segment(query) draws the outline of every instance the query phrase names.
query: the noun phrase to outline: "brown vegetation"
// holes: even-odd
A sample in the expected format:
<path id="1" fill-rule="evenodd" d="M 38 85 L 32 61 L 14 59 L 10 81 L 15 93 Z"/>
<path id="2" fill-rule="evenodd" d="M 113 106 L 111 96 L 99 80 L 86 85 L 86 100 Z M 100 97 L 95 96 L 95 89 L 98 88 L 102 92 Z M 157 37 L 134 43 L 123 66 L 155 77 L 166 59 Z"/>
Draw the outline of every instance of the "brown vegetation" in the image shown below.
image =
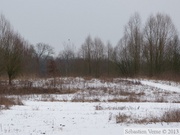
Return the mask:
<path id="1" fill-rule="evenodd" d="M 0 95 L 20 95 L 35 94 L 70 94 L 75 93 L 79 90 L 74 89 L 72 90 L 60 90 L 57 88 L 51 88 L 35 87 L 30 87 L 32 88 L 26 87 L 13 87 L 1 86 L 0 91 Z"/>
<path id="2" fill-rule="evenodd" d="M 163 116 L 157 117 L 152 116 L 150 117 L 139 119 L 134 117 L 134 118 L 125 114 L 124 114 L 118 113 L 120 114 L 116 115 L 116 123 L 136 123 L 141 124 L 156 123 L 160 123 L 167 122 L 165 123 L 176 122 L 180 122 L 180 110 L 178 109 L 171 109 L 167 111 L 166 111 L 161 115 Z"/>
<path id="3" fill-rule="evenodd" d="M 180 109 L 171 109 L 167 111 L 162 115 L 161 120 L 163 122 L 180 122 Z"/>
<path id="4" fill-rule="evenodd" d="M 8 98 L 4 96 L 0 96 L 0 109 L 10 109 L 8 108 L 14 105 L 23 105 L 22 100 L 21 102 L 20 98 Z"/>
<path id="5" fill-rule="evenodd" d="M 127 98 L 117 98 L 109 99 L 108 102 L 144 102 L 137 97 L 135 96 L 130 96 L 132 95 L 128 96 Z"/>

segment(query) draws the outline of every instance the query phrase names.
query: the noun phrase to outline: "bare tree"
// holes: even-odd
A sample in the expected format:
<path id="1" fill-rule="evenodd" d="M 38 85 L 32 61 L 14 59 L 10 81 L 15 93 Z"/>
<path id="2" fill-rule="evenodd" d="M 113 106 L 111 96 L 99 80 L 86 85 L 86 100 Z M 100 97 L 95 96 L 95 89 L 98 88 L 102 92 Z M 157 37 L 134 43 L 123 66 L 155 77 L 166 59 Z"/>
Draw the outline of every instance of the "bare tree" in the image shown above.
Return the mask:
<path id="1" fill-rule="evenodd" d="M 54 50 L 53 49 L 50 45 L 43 43 L 38 43 L 38 45 L 37 43 L 35 47 L 36 53 L 36 57 L 39 59 L 45 59 L 46 61 L 46 59 L 54 54 Z"/>
<path id="2" fill-rule="evenodd" d="M 42 43 L 38 43 L 37 45 L 36 43 L 35 50 L 35 55 L 37 63 L 37 69 L 39 74 L 43 74 L 41 73 L 46 72 L 46 69 L 43 68 L 46 68 L 46 63 L 48 58 L 52 56 L 54 53 L 54 51 L 52 47 L 48 44 Z"/>
<path id="3" fill-rule="evenodd" d="M 66 70 L 65 71 L 66 76 L 69 76 L 70 72 L 72 71 L 74 67 L 73 65 L 73 61 L 75 58 L 75 48 L 74 44 L 70 43 L 70 40 L 69 43 L 64 43 L 64 50 L 63 50 L 59 53 L 59 57 L 62 62 L 64 66 L 62 67 Z"/>
<path id="4" fill-rule="evenodd" d="M 118 67 L 119 68 L 119 72 L 124 76 L 130 76 L 132 73 L 131 74 L 132 70 L 132 59 L 130 55 L 129 55 L 130 53 L 128 47 L 128 38 L 125 34 L 124 36 L 118 43 L 114 50 L 114 61 Z"/>
<path id="5" fill-rule="evenodd" d="M 22 41 L 20 36 L 17 34 L 11 36 L 12 39 L 8 39 L 10 40 L 8 46 L 5 51 L 5 61 L 4 63 L 6 72 L 7 72 L 9 79 L 9 83 L 11 86 L 12 82 L 12 78 L 13 80 L 20 72 L 21 70 L 22 72 L 22 61 L 24 48 L 23 47 L 23 41 Z"/>
<path id="6" fill-rule="evenodd" d="M 25 41 L 24 43 L 24 47 L 23 62 L 23 75 L 28 76 L 33 76 L 36 74 L 37 68 L 36 70 L 37 66 L 37 61 L 36 54 L 33 44 L 32 46 L 29 42 Z"/>
<path id="7" fill-rule="evenodd" d="M 92 56 L 93 48 L 94 44 L 92 39 L 90 35 L 86 38 L 86 39 L 84 43 L 81 47 L 81 52 L 82 56 L 86 62 L 87 63 L 88 75 L 91 75 L 92 71 Z"/>
<path id="8" fill-rule="evenodd" d="M 135 72 L 132 74 L 138 74 L 140 70 L 141 59 L 141 55 L 142 41 L 141 22 L 140 15 L 137 13 L 135 13 L 130 19 L 128 23 L 125 27 L 125 32 L 124 32 L 127 38 L 128 42 L 128 48 L 127 48 L 129 51 L 129 56 L 131 57 L 132 63 L 133 72 Z"/>
<path id="9" fill-rule="evenodd" d="M 140 72 L 141 58 L 142 50 L 141 52 L 142 44 L 142 38 L 141 25 L 141 21 L 140 17 L 138 13 L 135 13 L 130 19 L 128 23 L 125 27 L 124 35 L 123 37 L 119 42 L 116 48 L 115 47 L 116 57 L 116 63 L 118 66 L 120 70 L 123 75 L 134 75 L 139 73 Z"/>
<path id="10" fill-rule="evenodd" d="M 49 75 L 55 78 L 56 75 L 57 77 L 57 65 L 55 60 L 53 59 L 49 59 L 47 63 L 47 70 Z"/>
<path id="11" fill-rule="evenodd" d="M 4 58 L 4 48 L 6 40 L 5 42 L 6 38 L 7 40 L 7 36 L 8 30 L 9 32 L 11 28 L 10 23 L 8 20 L 6 20 L 5 16 L 1 14 L 0 17 L 0 73 L 2 73 L 4 69 L 4 62 L 3 64 Z"/>
<path id="12" fill-rule="evenodd" d="M 144 51 L 144 55 L 148 64 L 149 70 L 149 72 L 151 76 L 155 73 L 159 73 L 163 71 L 164 66 L 164 62 L 166 57 L 165 53 L 167 49 L 168 45 L 174 36 L 176 36 L 176 31 L 171 19 L 168 15 L 162 14 L 158 14 L 155 16 L 151 15 L 147 21 L 144 30 L 144 38 L 145 44 Z"/>
<path id="13" fill-rule="evenodd" d="M 166 59 L 165 57 L 166 61 L 166 66 L 167 70 L 170 70 L 172 72 L 177 73 L 175 74 L 179 73 L 180 69 L 180 41 L 178 35 L 174 36 L 167 46 L 166 50 L 165 51 Z"/>
<path id="14" fill-rule="evenodd" d="M 109 77 L 110 73 L 110 69 L 113 62 L 114 50 L 114 49 L 111 43 L 110 44 L 109 40 L 105 48 L 107 49 L 105 49 L 106 51 L 105 50 L 106 54 L 107 66 L 107 73 Z"/>
<path id="15" fill-rule="evenodd" d="M 0 19 L 0 41 L 1 59 L 1 70 L 2 70 L 6 73 L 7 73 L 9 79 L 9 83 L 11 86 L 12 82 L 12 78 L 13 79 L 19 74 L 22 69 L 22 59 L 23 51 L 24 47 L 23 40 L 19 34 L 14 32 L 10 25 L 9 21 L 6 20 L 4 16 L 1 16 Z"/>
<path id="16" fill-rule="evenodd" d="M 172 41 L 172 47 L 173 45 L 172 49 L 173 47 L 172 53 L 173 51 L 172 55 L 172 59 L 173 63 L 172 64 L 172 68 L 175 73 L 179 73 L 180 69 L 180 41 L 178 35 L 177 36 L 176 35 Z"/>
<path id="17" fill-rule="evenodd" d="M 100 67 L 102 64 L 103 59 L 104 61 L 105 53 L 105 48 L 104 44 L 100 38 L 95 38 L 94 41 L 93 51 L 92 49 L 93 53 L 92 57 L 95 64 L 95 76 L 98 77 L 99 77 L 101 73 L 100 74 L 101 69 L 100 71 Z"/>

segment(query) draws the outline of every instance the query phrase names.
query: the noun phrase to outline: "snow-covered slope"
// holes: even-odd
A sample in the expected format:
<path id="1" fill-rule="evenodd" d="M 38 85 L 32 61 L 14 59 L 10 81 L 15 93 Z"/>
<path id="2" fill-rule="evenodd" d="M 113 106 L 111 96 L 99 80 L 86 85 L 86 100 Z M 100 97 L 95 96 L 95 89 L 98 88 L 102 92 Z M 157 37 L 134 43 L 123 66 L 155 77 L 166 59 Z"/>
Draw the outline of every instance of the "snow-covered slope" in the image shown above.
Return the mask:
<path id="1" fill-rule="evenodd" d="M 70 89 L 79 89 L 78 93 L 59 95 L 54 94 L 52 95 L 28 95 L 20 96 L 25 104 L 22 106 L 14 106 L 9 109 L 11 110 L 0 110 L 0 135 L 43 135 L 41 134 L 50 135 L 111 135 L 122 135 L 124 128 L 128 127 L 148 128 L 180 128 L 180 123 L 166 123 L 162 122 L 150 123 L 144 122 L 138 124 L 134 121 L 161 117 L 167 110 L 180 109 L 179 100 L 180 102 L 180 85 L 174 83 L 156 82 L 152 80 L 123 79 L 119 78 L 106 81 L 106 80 L 93 79 L 87 80 L 81 78 L 62 78 L 61 80 L 62 84 L 56 86 Z M 35 80 L 33 84 L 36 87 L 47 87 L 48 82 L 53 79 L 48 79 L 46 80 Z M 124 122 L 117 123 L 116 115 L 129 116 Z M 128 101 L 128 97 L 135 98 L 134 102 Z M 76 98 L 84 102 L 72 102 Z M 96 102 L 88 102 L 90 99 Z M 110 102 L 106 101 L 113 100 Z"/>
<path id="2" fill-rule="evenodd" d="M 144 80 L 145 81 L 141 80 L 143 81 L 139 81 L 144 85 L 146 85 L 151 86 L 157 88 L 159 88 L 163 90 L 169 91 L 176 92 L 180 93 L 180 88 L 179 87 L 171 86 L 166 84 L 162 84 L 150 81 L 148 81 Z"/>

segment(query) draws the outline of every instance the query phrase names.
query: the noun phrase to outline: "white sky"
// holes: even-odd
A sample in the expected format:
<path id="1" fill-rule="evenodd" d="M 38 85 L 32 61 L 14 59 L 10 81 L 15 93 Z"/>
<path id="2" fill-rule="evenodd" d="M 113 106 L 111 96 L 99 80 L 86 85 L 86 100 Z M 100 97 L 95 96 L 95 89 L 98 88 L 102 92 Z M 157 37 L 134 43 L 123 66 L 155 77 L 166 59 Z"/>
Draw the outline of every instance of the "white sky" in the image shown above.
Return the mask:
<path id="1" fill-rule="evenodd" d="M 108 40 L 115 46 L 123 34 L 124 26 L 128 21 L 130 17 L 136 12 L 140 14 L 143 22 L 145 22 L 147 18 L 150 14 L 159 12 L 164 13 L 170 15 L 176 27 L 180 30 L 180 0 L 0 0 L 0 13 L 4 14 L 6 18 L 10 21 L 14 28 L 16 30 L 26 39 L 31 43 L 34 44 L 41 42 L 47 43 L 54 47 L 56 53 L 63 49 L 63 42 L 68 42 L 68 39 L 75 44 L 76 48 L 79 48 L 89 34 L 93 37 L 99 37 L 106 43 Z"/>

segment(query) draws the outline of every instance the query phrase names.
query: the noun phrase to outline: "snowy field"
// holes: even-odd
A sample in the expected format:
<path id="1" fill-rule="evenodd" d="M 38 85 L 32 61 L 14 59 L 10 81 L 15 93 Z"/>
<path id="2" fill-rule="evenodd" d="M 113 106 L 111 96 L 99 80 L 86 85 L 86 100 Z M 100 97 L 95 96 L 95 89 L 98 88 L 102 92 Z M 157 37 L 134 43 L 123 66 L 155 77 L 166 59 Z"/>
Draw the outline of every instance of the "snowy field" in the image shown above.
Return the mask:
<path id="1" fill-rule="evenodd" d="M 180 83 L 162 81 L 148 80 L 123 79 L 103 80 L 94 79 L 86 80 L 81 78 L 63 78 L 60 83 L 52 86 L 61 89 L 61 88 L 69 90 L 70 89 L 77 89 L 78 91 L 73 94 L 67 94 L 61 95 L 57 94 L 47 95 L 43 94 L 39 95 L 25 95 L 21 96 L 24 106 L 14 106 L 7 110 L 0 110 L 0 135 L 40 135 L 44 134 L 49 135 L 109 135 L 122 135 L 124 128 L 136 127 L 141 128 L 180 128 L 180 123 L 176 122 L 167 123 L 165 122 L 142 122 L 146 119 L 156 118 L 157 119 L 161 117 L 166 111 L 180 108 Z M 48 84 L 53 79 L 42 80 L 33 80 L 33 87 L 53 87 Z M 125 116 L 124 121 L 118 121 L 116 116 Z"/>

